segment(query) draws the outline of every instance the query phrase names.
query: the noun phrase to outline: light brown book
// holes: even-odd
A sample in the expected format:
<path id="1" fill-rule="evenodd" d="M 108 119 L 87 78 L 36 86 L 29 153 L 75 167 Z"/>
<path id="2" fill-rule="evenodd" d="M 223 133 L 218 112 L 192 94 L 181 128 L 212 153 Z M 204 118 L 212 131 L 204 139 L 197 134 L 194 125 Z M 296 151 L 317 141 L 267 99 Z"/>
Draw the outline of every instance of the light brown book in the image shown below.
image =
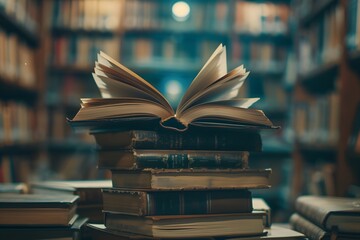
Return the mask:
<path id="1" fill-rule="evenodd" d="M 212 237 L 229 236 L 237 236 L 262 235 L 264 230 L 263 221 L 263 213 L 254 213 L 224 214 L 202 215 L 188 215 L 182 216 L 178 215 L 166 216 L 152 216 L 142 217 L 119 214 L 107 213 L 105 215 L 105 226 L 111 230 L 117 230 L 121 229 L 121 231 L 144 235 L 159 238 L 180 238 L 178 237 L 187 238 Z"/>
<path id="2" fill-rule="evenodd" d="M 120 188 L 154 189 L 163 190 L 171 190 L 218 189 L 240 189 L 263 188 L 268 188 L 270 185 L 270 179 L 271 169 L 179 169 L 146 169 L 142 170 L 112 170 L 112 179 L 113 187 Z"/>

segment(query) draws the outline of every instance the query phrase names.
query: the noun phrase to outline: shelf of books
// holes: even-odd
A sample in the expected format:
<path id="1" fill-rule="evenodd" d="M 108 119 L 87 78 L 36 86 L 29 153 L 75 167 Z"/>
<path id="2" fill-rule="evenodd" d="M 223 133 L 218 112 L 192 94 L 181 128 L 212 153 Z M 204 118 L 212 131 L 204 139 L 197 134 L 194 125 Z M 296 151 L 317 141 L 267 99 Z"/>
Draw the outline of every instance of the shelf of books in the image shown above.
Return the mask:
<path id="1" fill-rule="evenodd" d="M 297 17 L 299 22 L 297 31 L 298 37 L 297 48 L 298 72 L 294 86 L 294 90 L 292 109 L 292 125 L 290 133 L 294 140 L 294 150 L 293 155 L 295 172 L 294 178 L 293 197 L 303 194 L 328 195 L 344 195 L 355 180 L 353 174 L 357 175 L 356 171 L 351 171 L 348 161 L 344 155 L 345 150 L 351 130 L 349 126 L 354 118 L 354 114 L 359 98 L 354 96 L 359 87 L 358 76 L 350 74 L 351 64 L 346 53 L 346 45 L 352 38 L 353 32 L 345 33 L 346 25 L 351 26 L 357 22 L 345 23 L 350 20 L 349 11 L 344 11 L 348 8 L 355 12 L 349 4 L 357 5 L 357 1 L 325 1 L 300 1 L 296 3 Z M 306 179 L 310 179 L 307 184 Z"/>
<path id="2" fill-rule="evenodd" d="M 38 4 L 36 1 L 26 0 L 28 1 L 1 1 L 0 4 L 0 182 L 17 182 L 19 181 L 28 182 L 34 163 L 37 159 L 41 148 L 41 131 L 39 128 L 39 113 L 38 104 L 41 98 L 41 93 L 40 88 L 41 82 L 38 77 L 37 60 L 38 49 L 40 42 L 38 31 L 37 18 L 38 14 L 37 10 Z"/>

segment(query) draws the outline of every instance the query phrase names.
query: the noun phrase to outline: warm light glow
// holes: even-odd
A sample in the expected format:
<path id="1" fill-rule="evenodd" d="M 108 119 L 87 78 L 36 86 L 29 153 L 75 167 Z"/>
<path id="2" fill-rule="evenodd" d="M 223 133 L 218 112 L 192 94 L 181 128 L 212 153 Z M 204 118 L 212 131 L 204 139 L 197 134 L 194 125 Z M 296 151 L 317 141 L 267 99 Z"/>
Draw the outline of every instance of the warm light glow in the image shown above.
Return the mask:
<path id="1" fill-rule="evenodd" d="M 169 96 L 173 98 L 177 98 L 182 91 L 182 87 L 180 83 L 178 81 L 174 80 L 171 80 L 167 82 L 165 88 L 166 92 Z"/>
<path id="2" fill-rule="evenodd" d="M 174 3 L 172 7 L 172 11 L 174 19 L 178 21 L 184 21 L 189 17 L 190 11 L 190 7 L 186 2 L 182 1 L 177 1 L 179 2 Z"/>

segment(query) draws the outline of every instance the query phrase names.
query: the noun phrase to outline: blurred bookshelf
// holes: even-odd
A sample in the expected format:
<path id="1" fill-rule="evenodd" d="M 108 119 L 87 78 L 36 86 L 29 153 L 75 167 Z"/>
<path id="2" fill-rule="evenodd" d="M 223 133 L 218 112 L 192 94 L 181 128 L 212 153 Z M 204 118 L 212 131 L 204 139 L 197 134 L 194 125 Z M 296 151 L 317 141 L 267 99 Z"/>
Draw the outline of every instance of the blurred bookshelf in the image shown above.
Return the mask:
<path id="1" fill-rule="evenodd" d="M 353 124 L 356 108 L 359 103 L 358 91 L 360 86 L 358 74 L 354 67 L 356 50 L 354 26 L 358 23 L 352 14 L 359 14 L 358 1 L 334 0 L 310 1 L 293 1 L 296 19 L 296 43 L 295 54 L 298 67 L 291 81 L 293 94 L 290 118 L 290 125 L 286 134 L 294 143 L 292 155 L 294 170 L 293 185 L 291 195 L 293 199 L 304 194 L 346 196 L 349 192 L 349 187 L 354 184 L 359 184 L 359 179 L 356 179 L 359 173 L 346 155 L 346 151 Z"/>

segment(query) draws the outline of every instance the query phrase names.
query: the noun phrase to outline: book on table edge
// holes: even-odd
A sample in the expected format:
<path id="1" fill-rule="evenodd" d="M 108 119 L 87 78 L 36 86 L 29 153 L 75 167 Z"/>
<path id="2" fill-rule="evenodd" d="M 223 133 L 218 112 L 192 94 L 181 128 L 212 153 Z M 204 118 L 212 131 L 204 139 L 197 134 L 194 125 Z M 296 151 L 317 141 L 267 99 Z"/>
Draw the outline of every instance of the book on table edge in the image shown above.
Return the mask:
<path id="1" fill-rule="evenodd" d="M 78 195 L 79 197 L 78 205 L 91 204 L 95 204 L 99 203 L 102 204 L 102 197 L 101 188 L 108 188 L 112 187 L 111 180 L 90 180 L 68 181 L 64 180 L 62 181 L 48 181 L 34 182 L 30 183 L 30 188 L 32 193 L 39 194 L 63 194 Z"/>
<path id="2" fill-rule="evenodd" d="M 260 235 L 264 234 L 263 217 L 263 212 L 242 213 L 232 214 L 181 215 L 163 216 L 145 216 L 143 217 L 104 212 L 104 224 L 107 228 L 115 230 L 120 230 L 127 232 L 159 238 L 179 238 L 179 236 L 186 238 L 238 236 Z"/>
<path id="3" fill-rule="evenodd" d="M 334 239 L 339 240 L 353 240 L 360 239 L 360 234 L 344 233 L 339 233 L 336 228 L 329 230 L 331 231 L 326 231 L 326 230 L 318 226 L 309 220 L 297 213 L 293 213 L 290 218 L 290 224 L 293 229 L 302 233 L 307 236 L 309 240 L 330 240 Z"/>
<path id="4" fill-rule="evenodd" d="M 356 233 L 360 234 L 360 230 L 359 226 L 360 222 L 360 199 L 356 198 L 328 197 L 330 196 L 301 196 L 296 199 L 295 206 L 296 211 L 300 214 L 308 219 L 315 224 L 327 231 L 329 231 L 335 227 L 337 228 L 339 233 Z"/>
<path id="5" fill-rule="evenodd" d="M 81 232 L 86 228 L 87 220 L 89 219 L 78 217 L 74 222 L 74 223 L 68 226 L 8 226 L 0 226 L 0 233 L 1 239 L 24 239 L 28 240 L 51 239 L 67 239 L 80 240 Z"/>
<path id="6" fill-rule="evenodd" d="M 113 187 L 118 188 L 154 189 L 163 190 L 182 190 L 221 189 L 240 189 L 263 188 L 270 188 L 270 179 L 271 169 L 144 169 L 142 170 L 111 170 Z"/>
<path id="7" fill-rule="evenodd" d="M 170 169 L 189 168 L 248 168 L 248 160 L 249 152 L 245 151 L 222 151 L 200 150 L 152 150 L 142 149 L 138 150 L 135 149 L 131 150 L 98 150 L 98 169 L 133 169 L 156 168 L 166 168 Z"/>
<path id="8" fill-rule="evenodd" d="M 260 198 L 252 198 L 252 203 L 254 212 L 255 211 L 262 211 L 266 213 L 264 216 L 264 226 L 268 228 L 270 228 L 272 224 L 271 213 L 271 209 L 264 199 Z"/>
<path id="9" fill-rule="evenodd" d="M 255 131 L 232 131 L 217 129 L 212 131 L 208 130 L 179 132 L 167 130 L 165 131 L 150 131 L 142 130 L 118 131 L 95 133 L 93 135 L 99 148 L 105 150 L 133 149 L 140 150 L 138 149 L 187 150 L 217 150 L 252 151 L 257 152 L 262 150 L 262 140 L 259 132 Z"/>
<path id="10" fill-rule="evenodd" d="M 248 213 L 253 210 L 251 192 L 247 190 L 229 190 L 207 191 L 153 191 L 139 190 L 119 189 L 114 188 L 110 189 L 103 189 L 103 208 L 105 212 L 112 212 L 136 216 L 167 215 L 217 214 L 234 213 Z"/>
<path id="11" fill-rule="evenodd" d="M 0 201 L 0 225 L 53 225 L 66 226 L 71 225 L 73 220 L 75 220 L 78 196 L 63 195 L 53 196 L 55 195 L 35 194 L 1 194 Z"/>
<path id="12" fill-rule="evenodd" d="M 68 121 L 75 127 L 84 126 L 90 128 L 97 122 L 107 121 L 109 119 L 124 120 L 123 125 L 127 126 L 128 117 L 144 123 L 148 120 L 158 120 L 159 127 L 182 131 L 186 131 L 191 125 L 195 126 L 228 128 L 246 125 L 272 128 L 273 124 L 266 116 L 263 111 L 249 108 L 259 98 L 242 98 L 238 96 L 240 89 L 249 73 L 242 65 L 227 73 L 226 47 L 220 44 L 196 76 L 183 96 L 175 111 L 163 95 L 147 81 L 109 56 L 102 52 L 98 53 L 93 75 L 94 80 L 101 93 L 102 98 L 91 98 L 81 99 L 81 107 L 73 119 Z"/>
<path id="13" fill-rule="evenodd" d="M 29 187 L 24 183 L 0 183 L 0 193 L 20 193 L 18 194 L 28 193 L 29 191 Z"/>

